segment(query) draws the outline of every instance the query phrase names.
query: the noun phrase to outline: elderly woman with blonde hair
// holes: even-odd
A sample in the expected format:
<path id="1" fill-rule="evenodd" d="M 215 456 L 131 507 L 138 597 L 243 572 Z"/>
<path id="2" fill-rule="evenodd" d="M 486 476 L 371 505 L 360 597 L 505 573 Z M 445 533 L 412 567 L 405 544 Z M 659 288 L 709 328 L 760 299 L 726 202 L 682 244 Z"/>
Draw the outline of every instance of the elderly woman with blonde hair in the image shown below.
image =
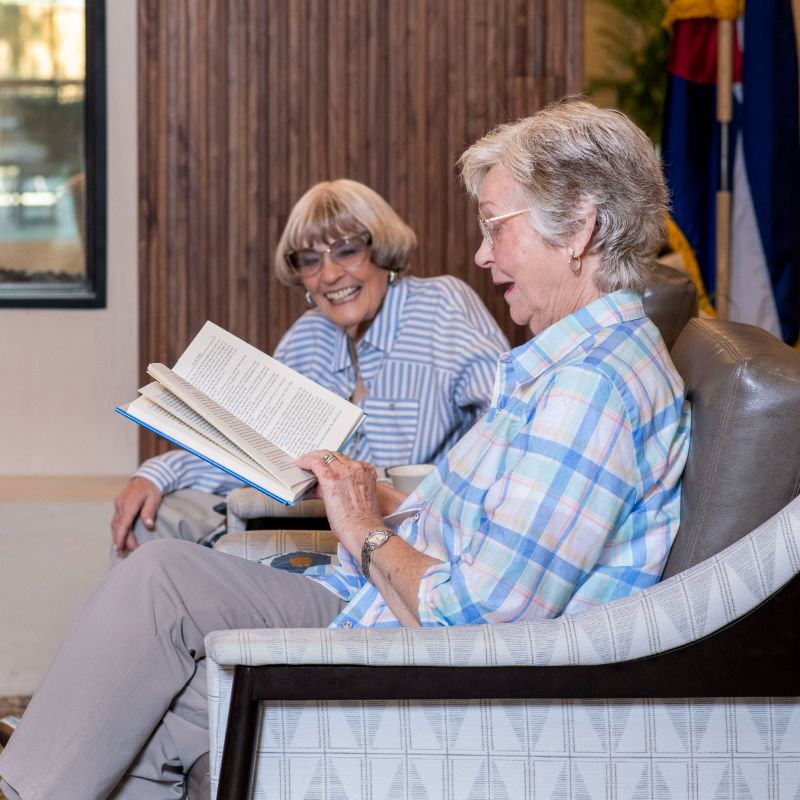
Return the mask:
<path id="1" fill-rule="evenodd" d="M 275 253 L 275 274 L 284 284 L 303 289 L 309 310 L 287 330 L 273 356 L 321 385 L 363 407 L 367 420 L 346 449 L 347 455 L 378 467 L 435 461 L 468 430 L 489 403 L 495 362 L 509 344 L 477 295 L 465 283 L 452 276 L 420 278 L 409 275 L 410 263 L 417 241 L 414 232 L 379 194 L 359 182 L 342 179 L 317 183 L 300 198 L 290 213 Z M 142 542 L 163 537 L 201 541 L 221 530 L 223 518 L 214 508 L 226 493 L 244 484 L 187 452 L 172 451 L 144 462 L 115 500 L 112 565 Z"/>
<path id="2" fill-rule="evenodd" d="M 655 325 L 645 316 L 640 293 L 661 240 L 666 194 L 659 162 L 647 138 L 623 115 L 572 99 L 495 130 L 467 150 L 460 162 L 467 189 L 477 200 L 483 241 L 474 259 L 502 289 L 514 320 L 532 332 L 529 341 L 500 357 L 490 407 L 411 495 L 398 504 L 376 486 L 374 469 L 363 462 L 316 450 L 297 462 L 315 473 L 338 542 L 341 564 L 289 574 L 181 542 L 156 542 L 141 548 L 112 574 L 77 620 L 0 762 L 0 773 L 17 797 L 101 798 L 180 797 L 182 774 L 208 747 L 204 713 L 204 635 L 215 628 L 271 626 L 432 626 L 498 623 L 571 613 L 633 593 L 658 580 L 679 524 L 681 480 L 689 445 L 690 412 L 680 380 Z M 112 614 L 133 596 L 124 618 Z M 206 591 L 196 589 L 199 572 Z"/>

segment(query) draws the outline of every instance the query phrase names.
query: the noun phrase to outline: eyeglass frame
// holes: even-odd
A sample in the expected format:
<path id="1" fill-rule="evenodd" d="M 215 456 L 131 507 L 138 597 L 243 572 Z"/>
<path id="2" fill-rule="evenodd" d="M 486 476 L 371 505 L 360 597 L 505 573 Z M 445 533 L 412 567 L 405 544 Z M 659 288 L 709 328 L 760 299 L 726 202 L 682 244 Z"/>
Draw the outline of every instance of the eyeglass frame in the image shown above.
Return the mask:
<path id="1" fill-rule="evenodd" d="M 490 248 L 494 249 L 494 242 L 491 229 L 489 227 L 489 223 L 510 218 L 521 215 L 534 209 L 534 207 L 532 207 L 499 215 L 486 219 L 477 214 L 479 227 L 485 241 L 489 244 Z"/>
<path id="2" fill-rule="evenodd" d="M 313 272 L 305 271 L 305 276 L 310 278 L 315 276 L 322 270 L 324 263 L 324 257 L 326 253 L 329 259 L 347 270 L 347 266 L 342 264 L 331 255 L 332 249 L 341 242 L 345 242 L 349 240 L 359 240 L 369 249 L 372 244 L 372 235 L 367 231 L 361 233 L 345 236 L 332 242 L 330 246 L 321 250 L 311 247 L 291 250 L 284 253 L 284 260 L 292 271 L 299 276 L 301 275 L 301 268 L 294 265 L 291 259 L 298 253 L 304 251 L 312 251 L 317 253 L 320 257 L 319 263 L 317 267 Z M 365 259 L 363 259 L 351 267 L 354 268 L 361 265 Z"/>

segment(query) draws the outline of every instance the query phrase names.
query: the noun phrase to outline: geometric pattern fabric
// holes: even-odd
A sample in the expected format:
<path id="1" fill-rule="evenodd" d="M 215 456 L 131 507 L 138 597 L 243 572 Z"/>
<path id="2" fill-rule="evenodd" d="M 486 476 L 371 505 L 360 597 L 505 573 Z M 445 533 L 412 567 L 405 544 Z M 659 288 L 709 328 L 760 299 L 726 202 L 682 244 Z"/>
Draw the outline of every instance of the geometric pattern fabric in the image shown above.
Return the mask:
<path id="1" fill-rule="evenodd" d="M 763 699 L 733 700 L 712 699 L 676 701 L 523 701 L 356 703 L 288 703 L 265 707 L 253 797 L 286 800 L 337 798 L 350 800 L 499 798 L 541 800 L 626 800 L 797 800 L 800 796 L 800 701 Z"/>
<path id="2" fill-rule="evenodd" d="M 338 798 L 374 800 L 381 798 L 476 798 L 583 799 L 800 800 L 800 698 L 708 699 L 677 700 L 509 701 L 288 702 L 263 706 L 254 794 L 255 798 Z M 800 501 L 798 497 L 771 519 L 721 553 L 638 594 L 574 616 L 503 625 L 427 629 L 357 630 L 304 629 L 219 631 L 207 636 L 212 791 L 216 788 L 234 664 L 347 663 L 351 664 L 465 666 L 590 664 L 625 660 L 662 652 L 713 632 L 759 605 L 800 570 Z"/>

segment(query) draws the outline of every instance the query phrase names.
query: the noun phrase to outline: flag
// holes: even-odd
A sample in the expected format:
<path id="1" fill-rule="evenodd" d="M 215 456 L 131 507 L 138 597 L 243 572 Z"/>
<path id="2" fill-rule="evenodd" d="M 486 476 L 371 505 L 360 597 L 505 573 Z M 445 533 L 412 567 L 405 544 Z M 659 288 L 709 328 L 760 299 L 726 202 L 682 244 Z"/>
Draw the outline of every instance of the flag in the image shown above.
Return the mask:
<path id="1" fill-rule="evenodd" d="M 792 11 L 792 0 L 749 0 L 743 8 L 740 0 L 674 0 L 666 20 L 672 31 L 662 155 L 672 200 L 672 219 L 668 227 L 672 246 L 684 256 L 684 262 L 698 285 L 703 310 L 712 313 L 716 286 L 715 195 L 720 183 L 720 127 L 716 120 L 717 20 L 737 19 L 734 41 L 734 119 L 729 128 L 727 176 L 732 190 L 732 220 L 729 318 L 758 325 L 794 345 L 800 336 L 800 140 L 796 23 Z"/>

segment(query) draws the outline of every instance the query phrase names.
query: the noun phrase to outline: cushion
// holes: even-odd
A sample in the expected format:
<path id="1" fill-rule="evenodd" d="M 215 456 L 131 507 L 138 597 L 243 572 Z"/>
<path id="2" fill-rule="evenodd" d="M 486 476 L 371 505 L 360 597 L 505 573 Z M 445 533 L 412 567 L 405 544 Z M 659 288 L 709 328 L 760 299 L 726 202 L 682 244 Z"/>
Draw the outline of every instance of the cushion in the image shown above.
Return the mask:
<path id="1" fill-rule="evenodd" d="M 694 318 L 687 323 L 670 355 L 684 380 L 692 409 L 692 437 L 682 490 L 681 525 L 663 574 L 666 578 L 724 549 L 780 510 L 800 492 L 800 353 L 760 328 L 739 323 Z"/>
<path id="2" fill-rule="evenodd" d="M 690 319 L 698 315 L 698 297 L 695 285 L 687 273 L 679 269 L 657 262 L 643 293 L 643 302 L 646 313 L 658 328 L 666 344 L 667 348 L 671 349 L 682 329 Z"/>

